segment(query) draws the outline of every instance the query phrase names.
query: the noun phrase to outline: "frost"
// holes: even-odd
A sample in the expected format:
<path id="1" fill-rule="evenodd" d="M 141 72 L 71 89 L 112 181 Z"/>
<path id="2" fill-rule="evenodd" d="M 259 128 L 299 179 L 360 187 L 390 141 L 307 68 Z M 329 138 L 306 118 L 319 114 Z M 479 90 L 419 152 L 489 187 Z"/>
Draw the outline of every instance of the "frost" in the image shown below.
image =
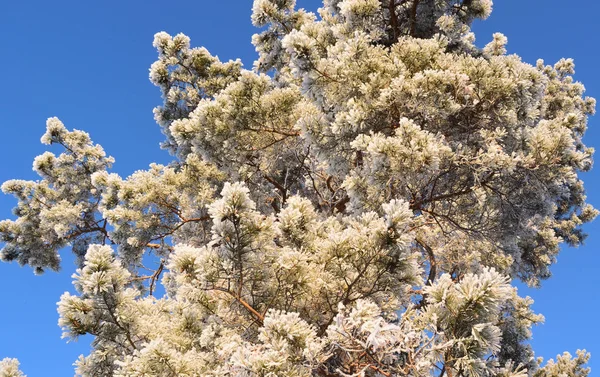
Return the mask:
<path id="1" fill-rule="evenodd" d="M 188 36 L 156 33 L 153 44 L 159 54 L 149 73 L 150 81 L 159 88 L 164 102 L 153 113 L 166 138 L 162 146 L 174 156 L 170 165 L 153 164 L 124 178 L 110 171 L 113 160 L 83 131 L 69 130 L 56 118 L 49 118 L 42 141 L 63 151 L 36 156 L 33 165 L 39 181 L 8 180 L 1 190 L 16 197 L 15 220 L 0 221 L 1 259 L 31 265 L 37 272 L 60 267 L 59 251 L 69 245 L 78 256 L 79 268 L 73 277 L 76 293 L 62 294 L 58 306 L 63 337 L 71 340 L 87 334 L 94 337 L 91 352 L 74 363 L 79 376 L 426 376 L 434 375 L 515 377 L 586 376 L 587 353 L 564 354 L 542 366 L 530 347 L 531 327 L 544 320 L 531 309 L 532 299 L 519 297 L 511 283 L 517 278 L 534 287 L 547 277 L 563 243 L 578 245 L 585 239 L 581 226 L 594 219 L 598 212 L 588 203 L 579 173 L 591 169 L 593 150 L 583 143 L 588 116 L 594 112 L 595 100 L 584 96 L 585 87 L 573 80 L 574 62 L 564 58 L 552 67 L 539 60 L 535 67 L 506 52 L 507 38 L 498 32 L 483 50 L 474 46 L 473 21 L 490 16 L 492 1 L 432 1 L 326 0 L 317 15 L 295 7 L 294 0 L 255 0 L 251 22 L 263 28 L 252 40 L 259 55 L 254 71 L 244 70 L 239 60 L 223 62 L 203 48 L 192 48 Z M 21 376 L 16 361 L 7 358 L 0 363 L 0 376 Z"/>

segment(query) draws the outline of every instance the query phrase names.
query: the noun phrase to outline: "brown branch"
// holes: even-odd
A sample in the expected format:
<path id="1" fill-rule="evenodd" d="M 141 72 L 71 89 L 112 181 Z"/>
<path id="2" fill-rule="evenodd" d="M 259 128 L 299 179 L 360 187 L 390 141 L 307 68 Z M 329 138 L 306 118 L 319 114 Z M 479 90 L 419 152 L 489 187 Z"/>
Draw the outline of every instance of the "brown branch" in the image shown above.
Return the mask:
<path id="1" fill-rule="evenodd" d="M 383 371 L 383 370 L 376 366 L 371 364 L 369 367 L 370 368 L 379 373 L 387 377 L 390 377 L 391 375 L 391 373 Z"/>
<path id="2" fill-rule="evenodd" d="M 345 196 L 333 204 L 333 209 L 337 209 L 339 213 L 344 213 L 346 208 L 346 205 L 350 200 L 349 196 L 345 195 Z"/>
<path id="3" fill-rule="evenodd" d="M 365 356 L 365 355 L 375 363 L 379 365 L 381 363 L 370 353 L 369 349 L 365 349 L 365 351 L 359 356 L 359 360 L 360 358 Z M 390 372 L 386 372 L 377 366 L 371 364 L 367 366 L 377 372 L 384 375 L 384 376 L 388 377 L 392 376 Z"/>
<path id="4" fill-rule="evenodd" d="M 416 242 L 426 251 L 429 261 L 430 265 L 430 269 L 427 282 L 426 281 L 426 285 L 431 285 L 435 279 L 437 274 L 437 265 L 434 252 L 433 251 L 431 247 L 421 241 L 421 240 L 417 239 Z"/>
<path id="5" fill-rule="evenodd" d="M 77 227 L 78 229 L 65 237 L 63 238 L 67 241 L 87 233 L 100 232 L 106 238 L 110 240 L 109 236 L 108 238 L 108 233 L 106 229 L 106 223 L 105 225 L 101 227 L 100 226 L 96 226 L 80 229 L 82 228 Z"/>
<path id="6" fill-rule="evenodd" d="M 420 210 L 424 204 L 430 203 L 446 199 L 448 199 L 463 195 L 468 194 L 474 191 L 475 185 L 467 188 L 460 191 L 443 194 L 435 196 L 431 196 L 428 198 L 413 202 L 410 204 L 409 208 L 414 210 L 415 209 Z M 491 181 L 495 174 L 495 172 L 492 172 L 479 183 L 483 186 Z"/>
<path id="7" fill-rule="evenodd" d="M 103 236 L 102 245 L 104 245 L 106 244 L 106 240 L 109 239 L 110 241 L 109 235 L 108 237 L 107 224 L 107 219 L 104 219 L 103 226 L 102 225 L 102 230 Z"/>
<path id="8" fill-rule="evenodd" d="M 420 2 L 420 0 L 414 0 L 410 12 L 410 19 L 411 23 L 410 28 L 410 35 L 415 38 L 416 30 L 416 25 L 417 19 L 416 21 L 417 13 L 417 9 Z"/>
<path id="9" fill-rule="evenodd" d="M 364 161 L 363 152 L 361 151 L 356 151 L 354 163 L 354 167 L 355 167 L 359 168 L 363 166 Z"/>
<path id="10" fill-rule="evenodd" d="M 111 309 L 111 308 L 106 297 L 106 293 L 103 293 L 102 296 L 103 301 L 106 306 L 107 310 L 115 325 L 121 329 L 125 334 L 126 338 L 135 351 L 137 348 L 131 337 L 131 335 L 130 331 L 120 324 L 115 315 Z"/>
<path id="11" fill-rule="evenodd" d="M 393 39 L 392 43 L 393 43 L 397 42 L 400 35 L 400 31 L 397 17 L 396 13 L 396 9 L 395 0 L 389 0 L 388 7 L 388 8 L 390 15 L 390 21 L 393 34 Z"/>
<path id="12" fill-rule="evenodd" d="M 170 210 L 177 216 L 181 218 L 181 211 L 175 206 L 169 203 L 162 199 L 160 199 L 156 202 L 160 205 L 165 207 Z"/>
<path id="13" fill-rule="evenodd" d="M 201 217 L 195 218 L 188 218 L 190 219 L 182 218 L 180 217 L 182 221 L 177 225 L 173 228 L 166 232 L 158 235 L 151 240 L 155 240 L 162 239 L 164 238 L 171 235 L 180 228 L 184 225 L 191 222 L 201 222 L 210 220 L 210 216 L 206 215 Z M 150 246 L 154 244 L 148 244 L 147 247 L 158 248 L 153 246 Z"/>
<path id="14" fill-rule="evenodd" d="M 149 293 L 152 297 L 153 293 L 155 284 L 158 279 L 164 268 L 164 260 L 161 260 L 160 264 L 158 268 L 155 272 L 151 277 L 151 281 L 149 289 Z"/>
<path id="15" fill-rule="evenodd" d="M 266 180 L 274 186 L 280 191 L 282 197 L 282 201 L 281 205 L 283 206 L 284 205 L 287 198 L 287 188 L 285 187 L 274 179 L 266 175 L 263 175 Z"/>
<path id="16" fill-rule="evenodd" d="M 249 131 L 252 131 L 257 133 L 261 133 L 268 132 L 277 134 L 288 137 L 295 137 L 300 136 L 300 132 L 287 132 L 271 128 L 255 129 L 257 128 L 246 127 L 245 129 Z"/>
<path id="17" fill-rule="evenodd" d="M 182 224 L 178 226 L 178 227 L 186 223 L 191 222 L 199 222 L 206 221 L 210 219 L 210 216 L 206 215 L 201 217 L 195 218 L 190 218 L 188 219 L 182 218 Z"/>
<path id="18" fill-rule="evenodd" d="M 211 289 L 219 291 L 224 292 L 230 295 L 240 304 L 247 310 L 252 314 L 259 323 L 262 326 L 264 322 L 264 316 L 255 309 L 242 298 L 240 297 L 230 290 L 225 288 L 217 287 L 212 287 L 214 288 L 209 288 L 209 290 Z"/>
<path id="19" fill-rule="evenodd" d="M 333 176 L 328 176 L 326 180 L 326 184 L 328 189 L 329 189 L 331 193 L 335 194 L 336 190 L 334 190 L 331 184 L 332 179 L 333 181 Z"/>
<path id="20" fill-rule="evenodd" d="M 467 194 L 473 192 L 473 186 L 468 188 L 457 192 L 453 192 L 432 197 L 414 202 L 410 204 L 409 208 L 414 210 L 415 209 L 422 209 L 421 207 L 425 204 L 435 202 L 441 200 L 448 199 Z"/>

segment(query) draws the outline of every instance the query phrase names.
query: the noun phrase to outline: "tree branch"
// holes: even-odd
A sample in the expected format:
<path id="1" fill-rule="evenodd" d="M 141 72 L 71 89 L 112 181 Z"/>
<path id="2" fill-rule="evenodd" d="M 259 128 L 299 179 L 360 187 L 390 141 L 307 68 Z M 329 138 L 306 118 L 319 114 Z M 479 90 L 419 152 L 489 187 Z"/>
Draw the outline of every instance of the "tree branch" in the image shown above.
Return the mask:
<path id="1" fill-rule="evenodd" d="M 437 265 L 434 252 L 433 251 L 431 247 L 421 241 L 421 240 L 417 239 L 416 242 L 426 251 L 429 261 L 430 265 L 430 269 L 427 282 L 426 281 L 426 285 L 431 285 L 435 279 L 437 274 Z"/>
<path id="2" fill-rule="evenodd" d="M 153 295 L 154 288 L 155 284 L 158 279 L 164 268 L 164 260 L 161 260 L 160 264 L 158 268 L 155 272 L 151 277 L 151 280 L 149 290 L 149 294 L 152 295 Z"/>
<path id="3" fill-rule="evenodd" d="M 396 7 L 395 0 L 389 0 L 388 7 L 388 8 L 390 15 L 390 25 L 392 29 L 393 35 L 393 37 L 392 44 L 398 41 L 399 35 L 400 37 L 400 32 L 397 15 L 396 14 Z"/>
<path id="4" fill-rule="evenodd" d="M 208 290 L 215 290 L 219 291 L 224 292 L 230 295 L 249 312 L 252 314 L 259 323 L 262 326 L 264 322 L 264 316 L 255 309 L 242 298 L 240 297 L 230 290 L 225 288 L 217 287 L 211 287 L 213 288 L 208 288 Z"/>
<path id="5" fill-rule="evenodd" d="M 414 0 L 410 12 L 410 35 L 415 38 L 416 30 L 416 25 L 417 9 L 420 2 L 420 0 Z"/>

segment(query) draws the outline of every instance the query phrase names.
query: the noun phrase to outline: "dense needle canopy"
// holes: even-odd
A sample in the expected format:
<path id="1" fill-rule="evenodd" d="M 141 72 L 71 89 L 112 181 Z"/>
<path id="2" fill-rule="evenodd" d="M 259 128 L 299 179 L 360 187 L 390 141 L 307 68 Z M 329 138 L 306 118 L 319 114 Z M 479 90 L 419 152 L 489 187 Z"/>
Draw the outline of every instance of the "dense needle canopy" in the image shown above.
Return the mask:
<path id="1" fill-rule="evenodd" d="M 490 16 L 491 0 L 435 1 L 326 0 L 317 15 L 297 8 L 292 0 L 255 0 L 251 21 L 263 30 L 252 38 L 259 55 L 252 71 L 243 69 L 240 61 L 223 62 L 203 48 L 192 48 L 189 37 L 158 32 L 153 40 L 159 57 L 150 70 L 150 80 L 161 89 L 164 103 L 153 112 L 166 137 L 163 147 L 175 157 L 170 165 L 155 164 L 126 178 L 110 172 L 113 159 L 83 131 L 71 130 L 56 118 L 49 118 L 42 143 L 61 145 L 61 154 L 46 152 L 33 161 L 39 181 L 11 180 L 1 188 L 18 199 L 17 219 L 0 222 L 3 260 L 32 266 L 36 272 L 60 268 L 59 249 L 69 245 L 82 263 L 74 279 L 78 294 L 64 293 L 59 304 L 60 322 L 66 337 L 94 336 L 93 351 L 75 364 L 81 376 L 221 376 L 558 376 L 561 372 L 584 377 L 585 352 L 540 366 L 527 342 L 531 326 L 543 320 L 530 309 L 531 299 L 519 297 L 510 283 L 515 278 L 535 287 L 548 276 L 561 244 L 579 245 L 584 237 L 580 227 L 597 215 L 587 202 L 578 173 L 590 170 L 592 150 L 581 141 L 596 103 L 573 78 L 574 62 L 566 58 L 553 65 L 524 63 L 517 55 L 506 55 L 506 38 L 499 33 L 482 49 L 475 47 L 470 23 Z M 149 274 L 142 268 L 148 258 L 157 258 L 159 267 Z M 15 362 L 5 360 L 0 371 L 16 370 Z M 163 285 L 166 295 L 154 298 L 157 284 Z"/>

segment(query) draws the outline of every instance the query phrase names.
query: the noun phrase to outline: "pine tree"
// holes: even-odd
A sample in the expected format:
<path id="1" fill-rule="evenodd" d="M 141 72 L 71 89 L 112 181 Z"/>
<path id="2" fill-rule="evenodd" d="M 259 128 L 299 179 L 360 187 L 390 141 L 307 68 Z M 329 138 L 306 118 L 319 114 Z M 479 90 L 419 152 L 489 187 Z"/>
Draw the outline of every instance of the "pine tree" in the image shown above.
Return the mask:
<path id="1" fill-rule="evenodd" d="M 263 30 L 252 38 L 259 55 L 252 71 L 242 69 L 241 61 L 222 62 L 203 48 L 192 48 L 186 35 L 155 34 L 154 43 L 159 57 L 150 70 L 150 80 L 160 88 L 165 103 L 153 111 L 174 161 L 166 166 L 155 164 L 124 179 L 110 170 L 114 161 L 82 131 L 69 131 L 58 118 L 49 119 L 42 143 L 61 145 L 65 151 L 58 156 L 48 151 L 34 160 L 40 181 L 7 181 L 1 189 L 17 198 L 16 220 L 0 221 L 3 260 L 31 266 L 38 273 L 60 267 L 59 249 L 69 245 L 81 261 L 75 279 L 78 295 L 64 293 L 59 302 L 60 323 L 67 338 L 94 335 L 93 352 L 76 362 L 78 376 L 510 376 L 515 377 L 586 376 L 587 353 L 566 354 L 542 366 L 528 343 L 532 327 L 544 318 L 531 310 L 532 299 L 520 297 L 511 282 L 517 278 L 534 287 L 547 277 L 562 243 L 578 246 L 585 237 L 580 227 L 598 214 L 587 202 L 578 173 L 590 170 L 593 150 L 582 143 L 588 116 L 594 113 L 595 102 L 573 78 L 574 64 L 569 58 L 550 66 L 539 60 L 534 67 L 505 52 L 506 37 L 499 33 L 482 49 L 475 47 L 470 24 L 491 14 L 492 0 L 326 0 L 317 15 L 295 7 L 294 0 L 254 0 L 252 22 Z M 0 376 L 19 376 L 17 361 L 6 359 L 0 363 Z M 155 258 L 159 268 L 149 275 L 143 273 L 142 259 Z"/>

